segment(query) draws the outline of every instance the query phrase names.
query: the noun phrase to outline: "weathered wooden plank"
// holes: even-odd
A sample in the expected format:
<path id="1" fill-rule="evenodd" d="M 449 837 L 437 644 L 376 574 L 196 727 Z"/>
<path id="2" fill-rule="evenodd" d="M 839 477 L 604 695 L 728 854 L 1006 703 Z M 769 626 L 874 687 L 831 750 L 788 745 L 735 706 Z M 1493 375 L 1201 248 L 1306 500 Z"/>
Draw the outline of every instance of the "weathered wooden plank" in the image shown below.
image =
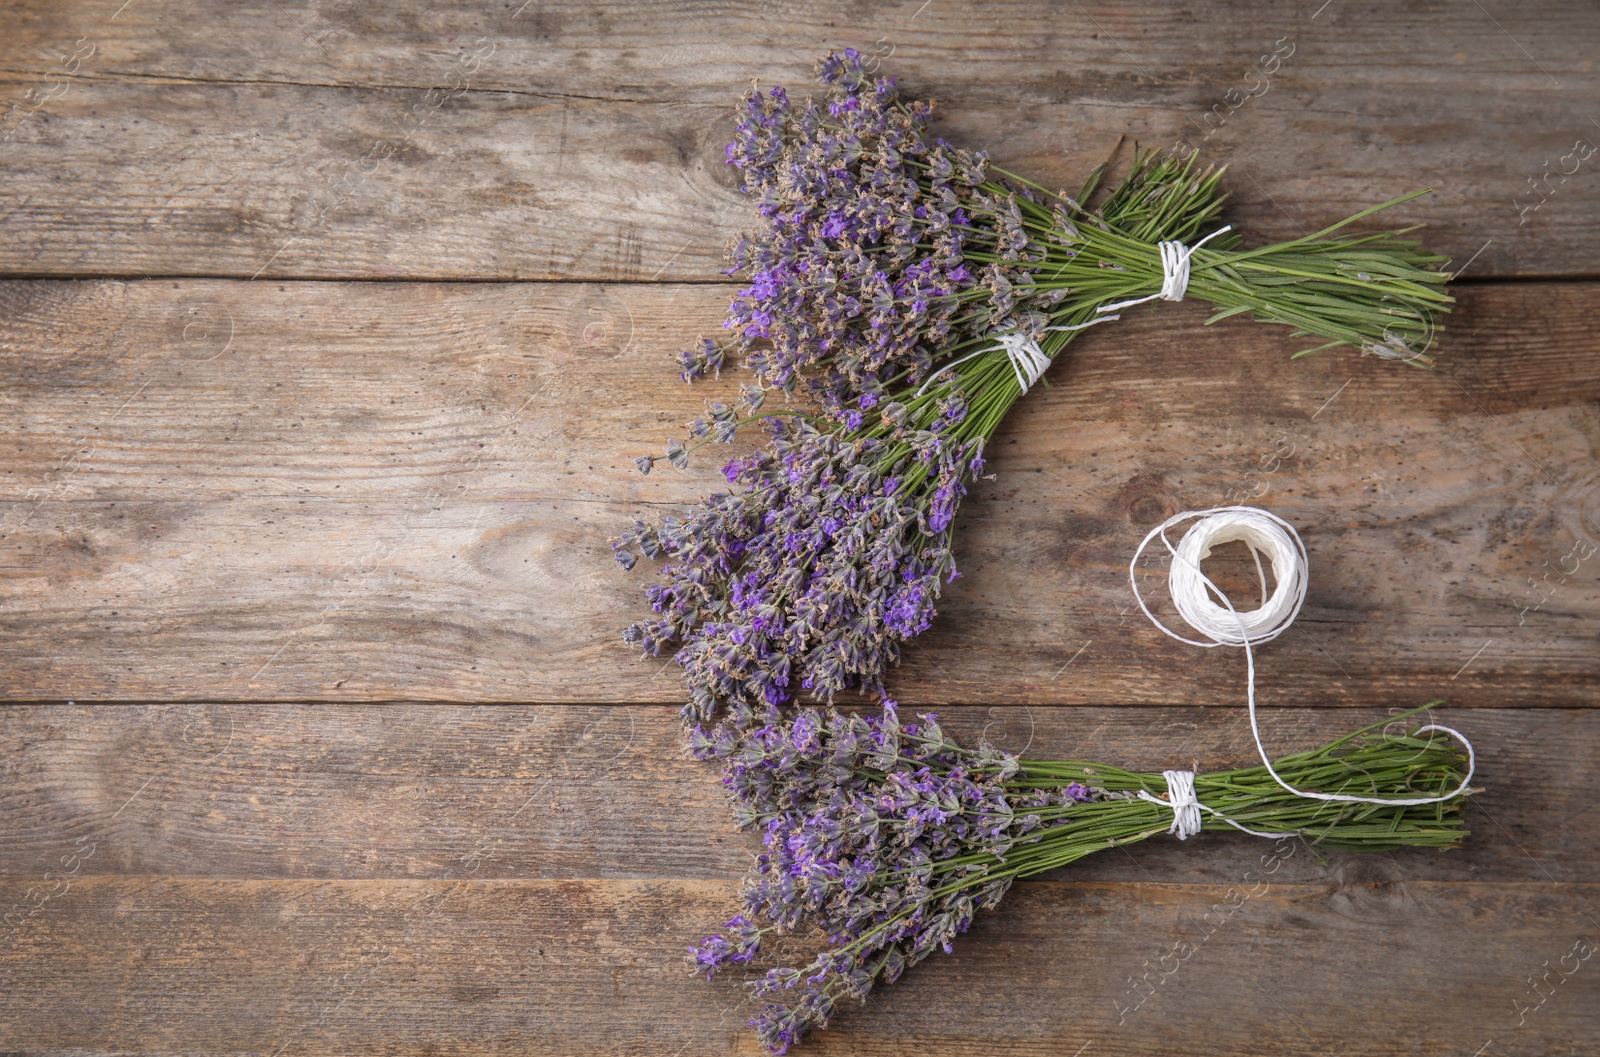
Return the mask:
<path id="1" fill-rule="evenodd" d="M 0 51 L 1 274 L 664 279 L 716 279 L 724 241 L 751 219 L 721 161 L 728 108 L 751 78 L 805 85 L 815 55 L 851 43 L 878 55 L 912 93 L 939 98 L 943 132 L 1046 184 L 1072 186 L 1124 136 L 1152 145 L 1194 144 L 1233 166 L 1234 220 L 1261 240 L 1293 237 L 1413 188 L 1433 185 L 1439 194 L 1394 214 L 1394 222 L 1427 221 L 1429 241 L 1480 276 L 1589 276 L 1600 211 L 1592 170 L 1595 98 L 1584 64 L 1600 34 L 1596 12 L 1553 3 L 1520 9 L 1515 38 L 1481 6 L 1343 5 L 1291 13 L 1262 0 L 1204 14 L 1149 5 L 1001 4 L 976 21 L 962 5 L 905 3 L 867 12 L 855 4 L 445 5 L 381 10 L 278 2 L 85 5 L 13 4 Z"/>
<path id="2" fill-rule="evenodd" d="M 1593 14 L 1549 0 L 1519 6 L 1516 39 L 1534 53 L 1521 52 L 1485 14 L 1410 2 L 1352 9 L 1347 5 L 1288 10 L 1267 0 L 1237 0 L 1197 13 L 1124 0 L 1075 10 L 1033 0 L 994 0 L 980 21 L 955 2 L 898 0 L 871 13 L 845 2 L 732 3 L 709 0 L 622 4 L 546 3 L 394 5 L 378 11 L 310 2 L 179 0 L 123 8 L 118 0 L 68 7 L 14 0 L 4 8 L 10 32 L 0 51 L 0 70 L 44 76 L 429 88 L 459 64 L 474 88 L 620 100 L 720 102 L 728 84 L 769 77 L 799 84 L 823 50 L 856 45 L 882 68 L 916 62 L 990 97 L 1047 82 L 1061 95 L 1069 70 L 1100 86 L 1128 84 L 1171 89 L 1174 78 L 1195 81 L 1212 72 L 1243 73 L 1280 42 L 1267 91 L 1252 78 L 1250 107 L 1295 75 L 1309 76 L 1341 58 L 1352 90 L 1386 76 L 1421 84 L 1457 83 L 1474 90 L 1491 77 L 1504 92 L 1562 88 L 1559 76 L 1588 73 L 1579 44 L 1598 30 Z M 225 19 L 230 47 L 216 47 L 216 32 Z M 80 62 L 68 65 L 56 53 L 78 53 Z M 1274 29 L 1289 36 L 1281 42 L 1263 35 Z"/>
<path id="3" fill-rule="evenodd" d="M 0 792 L 0 876 L 70 870 L 71 880 L 114 875 L 276 879 L 426 879 L 464 875 L 487 879 L 661 878 L 731 880 L 746 871 L 757 841 L 737 831 L 714 769 L 681 754 L 675 711 L 664 706 L 246 705 L 193 704 L 148 706 L 8 706 L 0 712 L 0 742 L 8 746 Z M 1600 793 L 1600 776 L 1583 764 L 1600 753 L 1600 714 L 1593 710 L 1478 709 L 1435 714 L 1471 737 L 1480 756 L 1467 843 L 1449 854 L 1419 851 L 1380 855 L 1290 850 L 1275 881 L 1311 884 L 1383 884 L 1403 880 L 1583 881 L 1600 869 L 1600 831 L 1583 821 Z M 953 708 L 939 710 L 942 725 L 964 744 L 988 743 L 1037 757 L 1083 759 L 1157 771 L 1174 766 L 1206 771 L 1250 763 L 1254 751 L 1242 710 L 1195 708 Z M 1083 861 L 1059 876 L 1084 881 L 1233 883 L 1268 850 L 1255 838 L 1207 833 L 1198 843 L 1161 839 Z M 1307 749 L 1386 715 L 1382 710 L 1278 709 L 1264 718 L 1269 745 L 1279 754 Z"/>
<path id="4" fill-rule="evenodd" d="M 737 377 L 692 388 L 672 381 L 666 351 L 717 323 L 727 288 L 158 282 L 0 285 L 0 405 L 8 422 L 0 487 L 0 670 L 10 699 L 672 701 L 681 693 L 674 672 L 634 660 L 617 635 L 639 612 L 644 575 L 614 568 L 603 540 L 638 514 L 670 511 L 721 484 L 715 458 L 641 479 L 630 460 L 678 433 L 706 397 L 728 396 Z M 1165 305 L 1086 337 L 1007 423 L 959 529 L 964 578 L 950 588 L 939 623 L 911 649 L 894 683 L 905 702 L 1239 703 L 1243 658 L 1171 644 L 1143 621 L 1127 589 L 1126 564 L 1142 534 L 1166 514 L 1243 498 L 1267 505 L 1302 529 L 1311 555 L 1312 589 L 1297 629 L 1264 650 L 1261 687 L 1268 704 L 1414 704 L 1445 693 L 1468 705 L 1593 703 L 1600 596 L 1588 540 L 1600 540 L 1600 363 L 1586 341 L 1600 286 L 1469 286 L 1437 373 L 1333 354 L 1289 364 L 1284 331 L 1235 321 L 1204 329 L 1199 305 Z"/>
<path id="5" fill-rule="evenodd" d="M 252 880 L 132 877 L 86 879 L 35 915 L 0 951 L 9 986 L 0 1026 L 9 1045 L 34 1053 L 176 1052 L 334 1054 L 648 1054 L 757 1052 L 743 1022 L 750 1009 L 731 980 L 708 984 L 683 971 L 684 942 L 729 914 L 736 898 L 732 882 L 491 880 L 472 877 L 408 881 Z M 1230 885 L 1034 882 L 1020 885 L 996 913 L 982 917 L 951 955 L 936 957 L 840 1017 L 800 1052 L 873 1054 L 1114 1053 L 1151 1057 L 1192 1053 L 1199 1035 L 1211 1051 L 1278 1055 L 1473 1052 L 1492 1042 L 1505 1052 L 1574 1055 L 1588 1052 L 1596 1026 L 1600 979 L 1594 963 L 1596 885 L 1429 883 L 1334 886 L 1254 883 L 1247 878 Z M 22 897 L 30 879 L 0 881 L 5 904 Z"/>

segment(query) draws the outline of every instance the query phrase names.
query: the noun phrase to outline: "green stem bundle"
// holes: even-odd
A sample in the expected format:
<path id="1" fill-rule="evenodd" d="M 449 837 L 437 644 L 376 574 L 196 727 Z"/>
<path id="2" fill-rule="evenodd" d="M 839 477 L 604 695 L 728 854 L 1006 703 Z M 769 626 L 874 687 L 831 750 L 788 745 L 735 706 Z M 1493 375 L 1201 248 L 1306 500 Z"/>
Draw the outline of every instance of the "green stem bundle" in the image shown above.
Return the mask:
<path id="1" fill-rule="evenodd" d="M 1241 251 L 1239 233 L 1227 230 L 1191 253 L 1187 296 L 1217 307 L 1207 324 L 1245 312 L 1258 321 L 1293 326 L 1295 335 L 1321 338 L 1323 343 L 1300 350 L 1295 357 L 1343 345 L 1419 367 L 1432 366 L 1431 350 L 1453 298 L 1443 290 L 1451 275 L 1438 269 L 1445 259 L 1402 237 L 1408 230 L 1351 235 L 1339 234 L 1365 218 L 1429 193 L 1425 190 L 1400 196 L 1301 238 Z M 1103 307 L 1159 293 L 1165 279 L 1158 243 L 1170 240 L 1192 245 L 1216 230 L 1225 196 L 1217 190 L 1223 169 L 1194 172 L 1194 162 L 1148 152 L 1140 154 L 1121 183 L 1092 211 L 1083 205 L 1103 177 L 1104 166 L 1094 172 L 1077 198 L 1057 194 L 996 168 L 1002 178 L 1030 188 L 1033 199 L 1013 195 L 1031 239 L 1034 288 L 1061 294 L 1046 327 L 1080 327 L 1106 318 Z M 959 436 L 988 438 L 1023 390 L 1003 350 L 996 350 L 959 366 L 959 388 L 977 414 Z M 1046 330 L 1039 344 L 1053 360 L 1084 330 Z M 985 339 L 970 339 L 942 349 L 936 363 L 949 364 L 984 346 Z M 1004 255 L 970 248 L 967 257 L 981 263 L 1003 261 Z M 994 195 L 1008 193 L 1003 183 L 989 182 L 983 188 Z M 982 289 L 955 296 L 980 300 L 990 293 Z M 975 241 L 984 234 L 975 228 L 968 236 Z"/>

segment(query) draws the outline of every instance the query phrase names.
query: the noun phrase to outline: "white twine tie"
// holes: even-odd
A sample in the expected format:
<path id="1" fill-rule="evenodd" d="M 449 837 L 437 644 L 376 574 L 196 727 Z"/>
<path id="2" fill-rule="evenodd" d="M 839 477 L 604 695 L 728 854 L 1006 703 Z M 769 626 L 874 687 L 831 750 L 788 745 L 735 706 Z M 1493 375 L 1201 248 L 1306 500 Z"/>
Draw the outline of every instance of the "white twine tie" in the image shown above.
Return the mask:
<path id="1" fill-rule="evenodd" d="M 1110 312 L 1145 303 L 1158 298 L 1176 302 L 1183 300 L 1186 293 L 1190 272 L 1190 257 L 1207 242 L 1232 229 L 1229 224 L 1204 237 L 1192 247 L 1187 247 L 1180 241 L 1161 241 L 1157 246 L 1163 270 L 1162 290 L 1154 294 L 1097 307 L 1097 312 Z"/>
<path id="2" fill-rule="evenodd" d="M 1139 798 L 1173 810 L 1174 820 L 1168 831 L 1183 840 L 1200 832 L 1202 827 L 1201 811 L 1209 813 L 1237 829 L 1251 835 L 1272 839 L 1296 837 L 1297 833 L 1273 833 L 1257 831 L 1246 827 L 1199 801 L 1194 789 L 1194 771 L 1168 770 L 1162 773 L 1168 787 L 1167 799 L 1163 799 L 1152 795 L 1145 790 L 1139 790 Z"/>
<path id="3" fill-rule="evenodd" d="M 922 395 L 928 386 L 940 375 L 966 361 L 989 352 L 1003 350 L 1015 373 L 1022 393 L 1025 394 L 1049 366 L 1052 360 L 1042 349 L 1038 341 L 1014 326 L 1009 329 L 993 334 L 995 344 L 982 348 L 947 364 L 931 374 L 917 390 L 917 395 Z M 1044 331 L 1077 331 L 1101 323 L 1120 319 L 1116 314 L 1073 325 L 1045 326 Z"/>
<path id="4" fill-rule="evenodd" d="M 1051 361 L 1036 340 L 1019 330 L 1010 330 L 996 336 L 997 344 L 981 351 L 1004 350 L 1017 378 L 1022 392 L 1026 393 L 1048 367 Z"/>
<path id="5" fill-rule="evenodd" d="M 1247 658 L 1247 706 L 1255 745 L 1268 773 L 1283 789 L 1299 797 L 1326 801 L 1405 806 L 1445 802 L 1467 791 L 1475 770 L 1475 753 L 1469 740 L 1457 730 L 1437 724 L 1422 725 L 1416 732 L 1439 731 L 1461 742 L 1468 754 L 1468 771 L 1457 789 L 1438 797 L 1386 798 L 1300 790 L 1283 779 L 1274 768 L 1262 741 L 1257 718 L 1253 645 L 1271 641 L 1289 627 L 1303 605 L 1309 580 L 1305 547 L 1292 525 L 1267 511 L 1247 506 L 1227 506 L 1177 514 L 1150 531 L 1138 546 L 1129 567 L 1130 583 L 1141 610 L 1162 632 L 1179 641 L 1205 648 L 1241 646 Z M 1221 590 L 1199 568 L 1215 544 L 1242 540 L 1250 549 L 1263 587 L 1261 607 L 1240 614 Z M 1203 639 L 1190 639 L 1173 631 L 1153 615 L 1139 592 L 1136 565 L 1148 545 L 1158 536 L 1172 555 L 1168 587 L 1178 613 Z M 1169 801 L 1140 792 L 1140 798 L 1174 808 L 1172 830 L 1182 839 L 1199 830 L 1199 811 L 1207 811 L 1243 831 L 1270 838 L 1295 835 L 1255 833 L 1200 803 L 1193 794 L 1193 772 L 1166 771 Z M 1188 529 L 1175 547 L 1167 537 L 1166 529 L 1193 518 L 1202 519 Z M 1267 553 L 1277 585 L 1269 599 L 1260 558 Z"/>
<path id="6" fill-rule="evenodd" d="M 1168 797 L 1166 801 L 1140 789 L 1140 798 L 1165 806 L 1170 806 L 1174 813 L 1173 823 L 1167 832 L 1175 833 L 1181 841 L 1200 832 L 1202 824 L 1200 813 L 1201 806 L 1195 794 L 1193 784 L 1194 772 L 1168 769 L 1162 773 L 1168 787 Z"/>

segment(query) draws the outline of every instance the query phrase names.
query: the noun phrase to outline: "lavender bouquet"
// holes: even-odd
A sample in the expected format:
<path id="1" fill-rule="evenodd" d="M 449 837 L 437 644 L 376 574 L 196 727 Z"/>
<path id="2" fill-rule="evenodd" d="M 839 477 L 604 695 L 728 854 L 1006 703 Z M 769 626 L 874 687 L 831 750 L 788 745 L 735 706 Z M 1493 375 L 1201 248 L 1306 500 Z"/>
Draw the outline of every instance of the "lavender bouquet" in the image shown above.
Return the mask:
<path id="1" fill-rule="evenodd" d="M 724 468 L 729 485 L 685 517 L 636 525 L 612 541 L 618 561 L 630 569 L 640 555 L 666 560 L 646 596 L 656 615 L 627 629 L 626 640 L 651 656 L 669 648 L 689 679 L 684 718 L 699 753 L 710 756 L 717 729 L 771 722 L 800 693 L 830 703 L 839 691 L 858 690 L 887 701 L 883 678 L 905 642 L 929 627 L 942 586 L 958 575 L 951 549 L 954 517 L 967 488 L 984 471 L 984 450 L 1008 411 L 1066 345 L 1089 327 L 1116 319 L 1130 302 L 1195 295 L 1219 307 L 1212 320 L 1242 312 L 1323 340 L 1304 352 L 1339 345 L 1423 366 L 1449 298 L 1439 259 L 1393 233 L 1336 234 L 1392 201 L 1306 238 L 1250 250 L 1236 250 L 1237 234 L 1213 224 L 1222 204 L 1219 172 L 1148 152 L 1091 208 L 1105 171 L 1098 168 L 1076 197 L 1052 194 L 930 134 L 932 103 L 899 100 L 892 80 L 871 77 L 852 49 L 819 64 L 828 100 L 794 105 L 781 87 L 748 93 L 728 155 L 765 224 L 734 244 L 732 273 L 751 279 L 732 301 L 726 323 L 731 337 L 683 353 L 679 367 L 686 382 L 740 360 L 754 373 L 737 407 L 718 402 L 664 456 L 679 467 L 700 444 L 731 441 L 742 426 L 763 422 L 769 443 Z M 775 394 L 795 406 L 768 409 Z"/>
<path id="2" fill-rule="evenodd" d="M 821 948 L 804 968 L 776 965 L 751 983 L 763 1006 L 751 1022 L 768 1053 L 783 1054 L 809 1030 L 826 1026 L 841 998 L 864 998 L 876 983 L 890 983 L 936 950 L 948 952 L 978 911 L 994 908 L 1014 881 L 1061 867 L 1099 850 L 1174 831 L 1183 839 L 1203 829 L 1237 829 L 1268 838 L 1297 837 L 1326 848 L 1388 850 L 1403 847 L 1453 847 L 1463 839 L 1463 796 L 1437 803 L 1382 804 L 1311 800 L 1288 790 L 1262 766 L 1193 776 L 1188 771 L 1143 775 L 1104 765 L 1018 759 L 990 748 L 964 749 L 941 730 L 933 714 L 902 725 L 893 706 L 869 717 L 811 708 L 741 734 L 727 756 L 725 778 L 742 827 L 762 833 L 763 849 L 744 885 L 743 911 L 691 950 L 694 966 L 707 974 L 756 960 L 774 937 L 799 935 Z M 1273 765 L 1287 785 L 1338 794 L 1414 799 L 1465 792 L 1471 769 L 1457 748 L 1427 725 L 1405 735 L 1378 733 L 1375 724 L 1318 749 L 1281 758 Z"/>

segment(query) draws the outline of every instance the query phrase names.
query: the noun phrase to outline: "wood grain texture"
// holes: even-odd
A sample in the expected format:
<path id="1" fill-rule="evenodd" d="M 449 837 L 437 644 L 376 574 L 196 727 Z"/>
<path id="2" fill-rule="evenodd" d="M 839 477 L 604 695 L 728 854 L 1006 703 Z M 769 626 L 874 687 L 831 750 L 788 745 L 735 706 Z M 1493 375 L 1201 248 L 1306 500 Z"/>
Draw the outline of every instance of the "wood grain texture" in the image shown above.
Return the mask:
<path id="1" fill-rule="evenodd" d="M 866 50 L 912 94 L 939 99 L 941 132 L 1046 185 L 1072 187 L 1124 137 L 1164 148 L 1186 140 L 1232 168 L 1233 220 L 1260 241 L 1294 237 L 1404 192 L 1431 185 L 1438 193 L 1392 214 L 1393 224 L 1427 221 L 1429 242 L 1480 277 L 1593 276 L 1600 201 L 1591 161 L 1575 161 L 1575 143 L 1600 136 L 1588 44 L 1600 36 L 1600 13 L 1554 2 L 1519 6 L 1514 34 L 1481 5 L 1347 4 L 1291 12 L 1264 0 L 1202 11 L 1138 4 L 988 4 L 980 19 L 958 4 L 712 3 L 368 6 L 323 2 L 106 2 L 80 5 L 12 4 L 0 45 L 0 223 L 0 275 L 715 280 L 726 240 L 751 221 L 721 157 L 734 100 L 753 77 L 802 87 L 822 51 L 853 44 Z"/>
<path id="2" fill-rule="evenodd" d="M 675 710 L 662 706 L 236 705 L 208 704 L 148 706 L 9 706 L 0 713 L 0 739 L 10 747 L 0 774 L 0 876 L 31 876 L 75 849 L 87 849 L 75 876 L 396 880 L 454 877 L 467 869 L 483 879 L 678 878 L 727 881 L 743 876 L 758 842 L 737 830 L 714 768 L 682 756 Z M 1478 709 L 1434 714 L 1472 737 L 1480 755 L 1467 844 L 1451 852 L 1299 854 L 1288 858 L 1275 880 L 1311 884 L 1384 884 L 1401 880 L 1570 883 L 1588 880 L 1600 866 L 1600 832 L 1581 822 L 1600 792 L 1594 769 L 1552 762 L 1593 759 L 1600 743 L 1600 717 L 1592 710 Z M 1222 769 L 1253 763 L 1247 720 L 1238 709 L 953 707 L 939 710 L 941 724 L 964 745 L 990 744 L 1029 756 L 1107 762 L 1140 769 Z M 1122 853 L 1096 855 L 1058 875 L 1073 881 L 1233 883 L 1258 861 L 1264 845 L 1253 837 L 1206 833 L 1201 844 L 1152 839 Z M 1312 748 L 1387 714 L 1371 709 L 1282 709 L 1266 717 L 1265 733 L 1275 755 Z"/>
<path id="3" fill-rule="evenodd" d="M 677 751 L 677 670 L 621 646 L 648 573 L 617 570 L 603 540 L 635 517 L 675 512 L 721 483 L 716 457 L 641 478 L 631 465 L 740 380 L 676 384 L 668 354 L 718 325 L 729 295 L 721 247 L 753 219 L 721 154 L 736 97 L 753 78 L 800 87 L 823 50 L 856 44 L 912 95 L 938 98 L 938 131 L 1048 185 L 1072 187 L 1116 146 L 1192 144 L 1228 167 L 1229 219 L 1253 242 L 1294 237 L 1418 186 L 1436 193 L 1393 213 L 1468 273 L 1436 373 L 1329 354 L 1290 364 L 1287 333 L 1164 303 L 1087 334 L 1006 423 L 960 522 L 961 579 L 891 681 L 897 697 L 969 742 L 1144 768 L 1230 766 L 1250 759 L 1240 657 L 1166 641 L 1132 607 L 1125 563 L 1141 535 L 1170 512 L 1241 500 L 1266 505 L 1301 528 L 1311 553 L 1311 596 L 1293 631 L 1261 652 L 1263 723 L 1275 751 L 1303 748 L 1440 694 L 1481 753 L 1467 846 L 1451 853 L 1293 855 L 1263 878 L 1264 841 L 1234 834 L 1148 841 L 1020 886 L 958 944 L 816 1036 L 799 1054 L 1106 1057 L 1440 1055 L 1588 1057 L 1600 1032 L 1600 944 L 1600 774 L 1600 450 L 1598 157 L 1569 164 L 1600 132 L 1593 61 L 1600 14 L 1589 5 L 1245 0 L 1206 4 L 791 0 L 378 4 L 340 0 L 0 0 L 0 742 L 0 1055 L 755 1055 L 739 986 L 685 973 L 682 949 L 731 914 L 754 841 L 736 830 L 712 772 Z M 1222 556 L 1215 575 L 1244 590 L 1243 564 Z"/>
<path id="4" fill-rule="evenodd" d="M 684 971 L 683 937 L 716 926 L 736 903 L 733 883 L 683 880 L 272 880 L 159 877 L 86 878 L 37 912 L 0 955 L 9 990 L 0 1025 L 8 1045 L 39 1054 L 95 1052 L 274 1054 L 755 1054 L 742 994 L 729 979 L 710 984 Z M 816 1054 L 1017 1054 L 1104 1052 L 1149 1057 L 1194 1053 L 1196 1024 L 1204 1024 L 1206 1051 L 1272 1055 L 1470 1053 L 1493 1040 L 1506 1052 L 1580 1056 L 1590 1049 L 1600 967 L 1573 954 L 1575 944 L 1596 942 L 1591 908 L 1600 886 L 1407 882 L 1368 886 L 1241 883 L 1227 885 L 1028 882 L 960 938 L 953 954 L 936 956 L 858 1007 L 850 1005 L 801 1052 Z M 1574 973 L 1553 973 L 1542 1005 L 1526 980 L 1567 955 Z M 0 902 L 22 897 L 27 880 L 0 881 Z M 1185 961 L 1172 953 L 1185 940 L 1195 948 Z"/>
<path id="5" fill-rule="evenodd" d="M 735 391 L 736 375 L 692 389 L 671 381 L 668 351 L 718 324 L 727 287 L 149 281 L 0 284 L 0 409 L 17 426 L 4 437 L 0 662 L 10 699 L 575 701 L 672 702 L 682 694 L 675 668 L 634 660 L 617 636 L 640 613 L 645 571 L 625 574 L 611 563 L 603 540 L 635 517 L 675 511 L 721 483 L 717 457 L 641 479 L 631 459 L 676 435 L 707 399 Z M 905 702 L 1238 704 L 1243 659 L 1171 643 L 1143 621 L 1127 587 L 1126 564 L 1142 534 L 1166 515 L 1241 498 L 1268 503 L 1304 533 L 1311 556 L 1311 595 L 1294 631 L 1263 651 L 1262 697 L 1268 704 L 1417 704 L 1445 693 L 1464 706 L 1594 703 L 1600 668 L 1600 559 L 1582 550 L 1600 537 L 1600 363 L 1588 340 L 1600 288 L 1592 284 L 1466 286 L 1435 373 L 1335 354 L 1289 363 L 1285 331 L 1233 320 L 1205 329 L 1200 305 L 1163 305 L 1084 338 L 1010 417 L 992 449 L 992 471 L 962 511 L 958 554 L 967 575 L 948 591 L 935 629 L 915 642 L 892 684 Z"/>

